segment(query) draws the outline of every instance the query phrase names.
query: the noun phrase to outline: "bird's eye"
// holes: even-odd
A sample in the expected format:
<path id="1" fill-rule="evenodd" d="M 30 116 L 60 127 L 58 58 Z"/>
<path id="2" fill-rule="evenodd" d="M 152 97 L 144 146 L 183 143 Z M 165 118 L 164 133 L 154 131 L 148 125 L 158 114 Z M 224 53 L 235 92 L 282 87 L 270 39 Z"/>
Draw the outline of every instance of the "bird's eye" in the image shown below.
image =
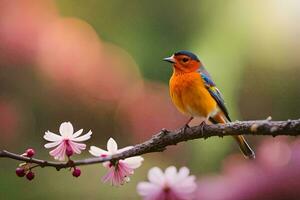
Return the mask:
<path id="1" fill-rule="evenodd" d="M 184 63 L 188 61 L 190 59 L 186 58 L 183 58 L 182 60 Z"/>

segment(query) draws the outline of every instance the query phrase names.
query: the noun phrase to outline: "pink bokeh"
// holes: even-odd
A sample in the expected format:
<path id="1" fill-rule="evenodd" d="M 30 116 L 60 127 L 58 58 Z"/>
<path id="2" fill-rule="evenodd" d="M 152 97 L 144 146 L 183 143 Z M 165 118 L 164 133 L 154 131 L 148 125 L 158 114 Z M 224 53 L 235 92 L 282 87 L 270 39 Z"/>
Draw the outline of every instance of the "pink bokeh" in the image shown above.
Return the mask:
<path id="1" fill-rule="evenodd" d="M 167 87 L 159 83 L 143 80 L 139 68 L 131 56 L 123 49 L 115 45 L 102 40 L 92 26 L 85 21 L 71 17 L 63 17 L 59 15 L 54 1 L 47 0 L 43 1 L 32 0 L 28 1 L 7 1 L 0 2 L 0 37 L 1 67 L 14 66 L 28 66 L 35 70 L 42 82 L 53 91 L 75 98 L 79 99 L 87 106 L 94 104 L 101 104 L 111 108 L 120 123 L 127 127 L 132 128 L 135 138 L 142 138 L 147 137 L 163 128 L 177 128 L 181 126 L 185 118 L 175 110 L 170 100 Z"/>
<path id="2" fill-rule="evenodd" d="M 300 198 L 300 192 L 295 188 L 300 188 L 300 145 L 299 140 L 289 144 L 285 139 L 276 139 L 269 139 L 262 143 L 257 153 L 257 161 L 242 160 L 237 156 L 233 155 L 226 159 L 224 163 L 223 172 L 219 175 L 200 178 L 197 195 L 198 199 L 217 200 L 258 200 L 262 199 L 267 200 L 286 200 L 284 199 L 295 200 Z"/>
<path id="3" fill-rule="evenodd" d="M 55 5 L 52 1 L 48 0 L 38 1 L 39 0 L 18 1 L 2 0 L 0 3 L 0 52 L 1 50 L 0 59 L 1 57 L 0 63 L 3 63 L 12 66 L 16 65 L 19 66 L 22 64 L 31 64 L 36 55 L 37 51 L 37 43 L 40 33 L 47 25 L 50 22 L 57 17 L 57 11 Z"/>
<path id="4" fill-rule="evenodd" d="M 19 126 L 18 124 L 20 120 L 19 118 L 20 118 L 19 112 L 16 106 L 13 102 L 4 99 L 0 99 L 0 135 L 1 141 L 4 144 L 11 141 L 12 140 L 17 136 L 17 130 Z"/>

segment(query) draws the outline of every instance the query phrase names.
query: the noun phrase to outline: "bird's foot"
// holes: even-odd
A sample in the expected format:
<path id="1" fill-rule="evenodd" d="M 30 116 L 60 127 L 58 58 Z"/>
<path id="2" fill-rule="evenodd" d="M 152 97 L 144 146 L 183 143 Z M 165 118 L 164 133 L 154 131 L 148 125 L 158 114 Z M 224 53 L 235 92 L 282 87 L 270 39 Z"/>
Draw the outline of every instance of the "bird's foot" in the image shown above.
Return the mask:
<path id="1" fill-rule="evenodd" d="M 185 131 L 191 127 L 187 124 L 185 124 L 181 129 L 184 131 L 182 132 L 187 132 Z"/>
<path id="2" fill-rule="evenodd" d="M 183 127 L 182 126 L 181 130 L 182 128 L 184 133 L 188 128 L 190 128 L 189 124 L 193 119 L 195 117 L 190 117 Z"/>
<path id="3" fill-rule="evenodd" d="M 204 126 L 207 125 L 205 120 L 203 121 L 202 121 L 199 125 L 202 137 L 204 137 L 206 139 L 204 136 Z"/>

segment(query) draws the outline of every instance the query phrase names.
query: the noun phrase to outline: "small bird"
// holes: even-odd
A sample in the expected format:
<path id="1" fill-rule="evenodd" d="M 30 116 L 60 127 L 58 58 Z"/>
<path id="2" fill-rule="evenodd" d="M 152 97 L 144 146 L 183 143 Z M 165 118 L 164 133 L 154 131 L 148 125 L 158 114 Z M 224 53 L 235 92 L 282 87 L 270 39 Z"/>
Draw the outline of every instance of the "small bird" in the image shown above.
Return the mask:
<path id="1" fill-rule="evenodd" d="M 231 121 L 231 120 L 222 95 L 216 86 L 211 77 L 204 67 L 203 63 L 199 59 L 196 55 L 186 50 L 182 50 L 175 53 L 170 57 L 163 60 L 172 63 L 173 69 L 173 73 L 169 82 L 169 88 L 172 101 L 180 112 L 190 117 L 184 127 L 188 127 L 189 122 L 195 117 L 204 117 L 208 121 L 215 124 L 220 123 L 226 123 Z M 256 157 L 254 152 L 247 143 L 243 135 L 233 136 L 239 145 L 241 151 L 246 158 L 253 159 Z"/>

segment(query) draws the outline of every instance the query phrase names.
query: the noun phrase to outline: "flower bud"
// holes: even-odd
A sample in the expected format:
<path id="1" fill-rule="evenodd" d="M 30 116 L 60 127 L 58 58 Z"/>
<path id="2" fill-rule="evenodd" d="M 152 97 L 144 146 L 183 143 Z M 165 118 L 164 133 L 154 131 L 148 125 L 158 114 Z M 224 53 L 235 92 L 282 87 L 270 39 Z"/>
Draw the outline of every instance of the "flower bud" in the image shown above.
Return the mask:
<path id="1" fill-rule="evenodd" d="M 31 171 L 30 171 L 26 174 L 26 177 L 30 182 L 33 178 L 34 180 L 35 174 Z"/>
<path id="2" fill-rule="evenodd" d="M 34 149 L 30 149 L 32 148 L 28 149 L 27 149 L 25 153 L 27 157 L 31 157 L 30 158 L 34 156 L 35 154 L 35 153 Z"/>
<path id="3" fill-rule="evenodd" d="M 23 168 L 18 167 L 17 169 L 16 167 L 16 175 L 20 177 L 24 177 L 25 175 L 25 169 Z"/>
<path id="4" fill-rule="evenodd" d="M 78 168 L 74 168 L 74 170 L 72 174 L 74 177 L 79 177 L 81 174 L 81 170 Z"/>

